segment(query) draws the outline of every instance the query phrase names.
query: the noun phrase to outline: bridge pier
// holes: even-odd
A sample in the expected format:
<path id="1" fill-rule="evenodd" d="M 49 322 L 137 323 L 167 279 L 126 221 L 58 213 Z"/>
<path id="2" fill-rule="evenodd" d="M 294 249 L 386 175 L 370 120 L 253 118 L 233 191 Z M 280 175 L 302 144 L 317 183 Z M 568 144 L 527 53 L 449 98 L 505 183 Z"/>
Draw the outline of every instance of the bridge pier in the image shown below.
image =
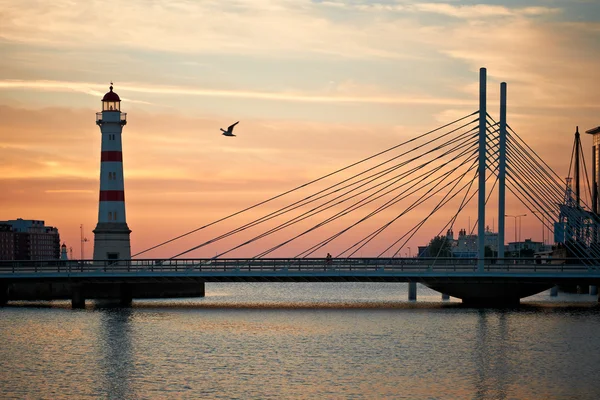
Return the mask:
<path id="1" fill-rule="evenodd" d="M 408 300 L 411 301 L 416 301 L 417 299 L 417 283 L 415 282 L 409 282 L 408 295 Z"/>
<path id="2" fill-rule="evenodd" d="M 3 283 L 1 284 L 0 285 L 0 307 L 2 307 L 6 305 L 8 301 L 8 290 L 9 292 L 8 285 Z"/>
<path id="3" fill-rule="evenodd" d="M 445 301 L 450 299 L 450 295 L 443 293 L 442 294 L 442 300 L 444 300 Z"/>
<path id="4" fill-rule="evenodd" d="M 595 285 L 590 285 L 589 288 L 589 294 L 592 295 L 598 295 L 598 287 Z"/>
<path id="5" fill-rule="evenodd" d="M 558 294 L 558 286 L 556 285 L 557 286 L 553 286 L 550 290 L 550 296 L 552 297 L 556 297 Z"/>
<path id="6" fill-rule="evenodd" d="M 72 288 L 72 292 L 71 296 L 72 306 L 73 309 L 85 309 L 85 299 L 83 287 L 82 285 L 73 285 Z"/>
<path id="7" fill-rule="evenodd" d="M 121 284 L 119 292 L 120 292 L 119 298 L 119 302 L 120 306 L 125 307 L 131 307 L 133 298 L 131 285 L 127 284 Z"/>

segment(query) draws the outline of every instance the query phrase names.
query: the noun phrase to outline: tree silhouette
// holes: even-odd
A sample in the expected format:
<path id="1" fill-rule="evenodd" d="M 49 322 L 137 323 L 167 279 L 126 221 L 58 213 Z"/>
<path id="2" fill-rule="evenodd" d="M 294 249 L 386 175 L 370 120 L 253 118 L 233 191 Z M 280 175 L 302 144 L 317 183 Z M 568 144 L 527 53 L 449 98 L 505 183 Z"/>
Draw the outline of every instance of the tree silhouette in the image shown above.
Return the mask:
<path id="1" fill-rule="evenodd" d="M 448 240 L 446 236 L 437 236 L 430 240 L 429 246 L 429 252 L 431 257 L 451 257 L 451 244 L 449 240 Z"/>

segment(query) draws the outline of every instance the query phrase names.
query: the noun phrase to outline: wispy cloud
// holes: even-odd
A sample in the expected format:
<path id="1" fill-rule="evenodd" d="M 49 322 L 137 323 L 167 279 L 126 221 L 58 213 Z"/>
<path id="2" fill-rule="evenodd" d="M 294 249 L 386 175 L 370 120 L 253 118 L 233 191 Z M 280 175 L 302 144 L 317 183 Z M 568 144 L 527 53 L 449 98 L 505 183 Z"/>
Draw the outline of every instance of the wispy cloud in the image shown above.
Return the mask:
<path id="1" fill-rule="evenodd" d="M 494 17 L 512 17 L 535 16 L 555 14 L 562 12 L 560 8 L 540 7 L 518 7 L 510 8 L 505 6 L 481 4 L 471 5 L 458 5 L 447 3 L 422 3 L 413 5 L 408 8 L 422 12 L 436 13 L 463 19 L 474 19 Z"/>
<path id="2" fill-rule="evenodd" d="M 54 193 L 61 194 L 66 193 L 64 194 L 77 193 L 95 193 L 95 192 L 91 190 L 81 189 L 59 189 L 55 190 L 45 190 L 44 193 Z"/>
<path id="3" fill-rule="evenodd" d="M 441 98 L 422 96 L 399 96 L 391 94 L 371 95 L 336 95 L 284 92 L 270 92 L 235 90 L 225 90 L 153 85 L 140 85 L 124 83 L 118 85 L 118 89 L 127 92 L 208 97 L 219 97 L 264 100 L 321 103 L 363 103 L 386 104 L 420 104 L 451 105 L 472 104 L 471 100 L 467 100 L 455 98 Z M 23 89 L 53 91 L 72 91 L 86 94 L 96 97 L 102 97 L 103 93 L 98 90 L 106 85 L 91 83 L 38 80 L 29 81 L 4 79 L 0 81 L 0 89 Z M 148 102 L 138 100 L 122 99 L 134 102 L 149 104 Z"/>

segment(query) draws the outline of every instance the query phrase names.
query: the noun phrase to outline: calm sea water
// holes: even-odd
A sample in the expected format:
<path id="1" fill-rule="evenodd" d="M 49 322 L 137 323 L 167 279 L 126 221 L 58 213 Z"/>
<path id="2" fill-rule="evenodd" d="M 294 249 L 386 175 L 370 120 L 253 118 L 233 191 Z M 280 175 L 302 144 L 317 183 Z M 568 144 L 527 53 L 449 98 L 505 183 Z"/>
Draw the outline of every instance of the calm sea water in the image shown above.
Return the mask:
<path id="1" fill-rule="evenodd" d="M 95 398 L 124 399 L 535 399 L 597 399 L 600 395 L 600 309 L 593 296 L 560 294 L 552 299 L 547 292 L 525 299 L 521 307 L 513 309 L 480 309 L 463 307 L 458 300 L 442 301 L 440 295 L 419 285 L 418 302 L 407 302 L 407 284 L 359 283 L 314 283 L 250 284 L 206 284 L 206 299 L 134 301 L 133 308 L 125 309 L 89 302 L 86 310 L 71 310 L 69 302 L 14 303 L 0 310 L 0 399 L 78 399 Z"/>

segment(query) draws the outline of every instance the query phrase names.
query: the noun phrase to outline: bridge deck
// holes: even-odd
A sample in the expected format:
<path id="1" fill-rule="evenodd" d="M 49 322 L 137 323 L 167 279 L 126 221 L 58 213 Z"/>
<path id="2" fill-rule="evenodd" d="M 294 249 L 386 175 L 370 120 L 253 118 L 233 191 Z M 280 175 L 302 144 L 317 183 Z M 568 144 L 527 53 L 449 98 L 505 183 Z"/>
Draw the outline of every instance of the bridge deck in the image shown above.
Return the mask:
<path id="1" fill-rule="evenodd" d="M 532 263 L 532 260 L 489 260 L 482 273 L 477 270 L 476 260 L 444 259 L 391 259 L 381 258 L 371 259 L 360 258 L 354 259 L 261 259 L 129 260 L 112 261 L 108 260 L 68 261 L 53 260 L 47 261 L 0 261 L 0 280 L 7 281 L 138 281 L 183 281 L 187 280 L 232 282 L 237 281 L 287 282 L 316 281 L 385 281 L 389 282 L 434 281 L 484 281 L 557 282 L 574 281 L 593 284 L 600 283 L 600 270 L 586 265 L 574 265 L 562 263 Z"/>

